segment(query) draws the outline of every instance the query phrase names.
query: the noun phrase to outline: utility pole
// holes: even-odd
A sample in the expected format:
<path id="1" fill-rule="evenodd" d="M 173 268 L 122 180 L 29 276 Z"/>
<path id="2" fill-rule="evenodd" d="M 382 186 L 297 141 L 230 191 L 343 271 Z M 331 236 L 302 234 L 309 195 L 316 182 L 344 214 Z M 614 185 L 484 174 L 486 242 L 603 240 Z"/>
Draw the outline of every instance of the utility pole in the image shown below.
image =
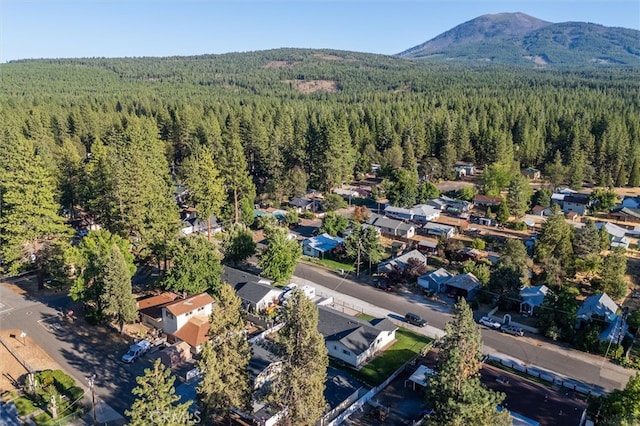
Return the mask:
<path id="1" fill-rule="evenodd" d="M 97 426 L 98 425 L 97 420 L 96 413 L 95 394 L 94 387 L 94 383 L 96 375 L 94 373 L 92 376 L 85 378 L 88 382 L 91 392 L 92 402 L 93 420 L 93 424 Z"/>

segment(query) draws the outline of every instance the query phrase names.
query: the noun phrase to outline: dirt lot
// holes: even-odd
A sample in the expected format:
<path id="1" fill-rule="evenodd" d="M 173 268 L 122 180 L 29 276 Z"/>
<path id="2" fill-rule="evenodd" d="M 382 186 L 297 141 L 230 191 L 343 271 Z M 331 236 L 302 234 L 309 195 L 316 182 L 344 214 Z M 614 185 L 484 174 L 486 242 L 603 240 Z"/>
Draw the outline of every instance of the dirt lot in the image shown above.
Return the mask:
<path id="1" fill-rule="evenodd" d="M 19 330 L 1 330 L 0 335 L 4 344 L 0 344 L 0 357 L 1 361 L 0 370 L 2 374 L 0 378 L 0 393 L 16 389 L 16 381 L 20 381 L 27 372 L 27 370 L 22 363 L 28 364 L 36 371 L 51 369 L 58 369 L 61 367 L 47 354 L 28 336 L 21 338 Z M 22 364 L 5 346 L 5 344 L 21 359 Z"/>

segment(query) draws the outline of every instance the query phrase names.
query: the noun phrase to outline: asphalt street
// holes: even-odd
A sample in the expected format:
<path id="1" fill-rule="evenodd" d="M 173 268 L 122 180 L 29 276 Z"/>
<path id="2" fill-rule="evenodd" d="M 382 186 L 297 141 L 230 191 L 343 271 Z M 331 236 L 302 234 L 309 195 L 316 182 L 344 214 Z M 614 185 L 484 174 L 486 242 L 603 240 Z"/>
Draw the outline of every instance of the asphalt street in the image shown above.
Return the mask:
<path id="1" fill-rule="evenodd" d="M 549 341 L 543 340 L 539 336 L 527 335 L 523 337 L 514 337 L 482 326 L 482 332 L 485 354 L 500 353 L 519 360 L 526 364 L 538 366 L 580 381 L 591 386 L 596 392 L 600 390 L 607 391 L 623 388 L 636 371 L 623 368 L 608 361 L 602 357 L 593 355 Z M 368 303 L 393 313 L 403 315 L 407 312 L 414 312 L 426 319 L 432 327 L 442 330 L 451 317 L 451 311 L 449 307 L 429 300 L 420 295 L 389 293 L 376 288 L 371 283 L 364 281 L 357 281 L 306 264 L 300 263 L 296 269 L 296 276 L 320 285 L 332 291 L 340 293 Z"/>
<path id="2" fill-rule="evenodd" d="M 128 346 L 123 343 L 116 343 L 107 337 L 114 333 L 82 322 L 68 323 L 59 320 L 60 314 L 73 305 L 67 295 L 32 296 L 27 293 L 17 294 L 3 284 L 0 288 L 0 328 L 22 330 L 32 338 L 82 386 L 86 388 L 88 375 L 96 374 L 95 389 L 98 399 L 112 407 L 119 413 L 123 413 L 133 401 L 131 390 L 135 385 L 135 378 L 143 373 L 144 368 L 150 366 L 150 361 L 144 358 L 131 365 L 124 364 L 119 359 Z M 486 353 L 501 353 L 530 364 L 563 374 L 603 390 L 610 390 L 623 387 L 634 372 L 604 361 L 602 357 L 597 357 L 528 337 L 521 338 L 505 335 L 493 330 L 482 329 Z M 452 317 L 450 307 L 428 301 L 419 295 L 390 293 L 379 290 L 369 283 L 361 282 L 304 264 L 299 264 L 296 270 L 297 279 L 309 281 L 316 285 L 319 292 L 331 293 L 337 299 L 342 298 L 350 304 L 375 315 L 386 316 L 400 322 L 405 312 L 415 312 L 429 321 L 429 327 L 421 329 L 424 333 L 438 334 Z M 256 279 L 246 272 L 226 268 L 224 279 L 232 283 Z M 58 328 L 52 330 L 51 324 L 59 324 Z"/>

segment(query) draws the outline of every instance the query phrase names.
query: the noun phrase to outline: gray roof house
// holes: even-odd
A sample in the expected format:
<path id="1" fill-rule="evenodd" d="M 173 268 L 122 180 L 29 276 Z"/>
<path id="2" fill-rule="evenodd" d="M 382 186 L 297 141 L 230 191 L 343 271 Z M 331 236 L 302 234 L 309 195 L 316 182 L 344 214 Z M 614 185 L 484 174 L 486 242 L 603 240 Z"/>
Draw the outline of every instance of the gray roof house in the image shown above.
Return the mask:
<path id="1" fill-rule="evenodd" d="M 319 315 L 318 330 L 324 337 L 329 356 L 336 358 L 354 367 L 358 368 L 371 359 L 381 350 L 395 341 L 395 332 L 397 328 L 392 322 L 384 318 L 374 325 L 368 322 L 324 306 L 318 306 Z"/>
<path id="2" fill-rule="evenodd" d="M 379 229 L 382 234 L 393 236 L 397 236 L 405 238 L 412 238 L 415 234 L 415 226 L 409 223 L 406 223 L 402 221 L 389 218 L 376 214 L 372 214 L 369 218 L 366 223 Z"/>
<path id="3" fill-rule="evenodd" d="M 313 210 L 314 205 L 314 201 L 308 198 L 302 197 L 293 197 L 288 203 L 289 206 L 292 207 L 298 211 L 299 214 L 305 211 Z"/>
<path id="4" fill-rule="evenodd" d="M 322 258 L 326 253 L 330 252 L 339 245 L 343 244 L 343 239 L 339 237 L 334 237 L 326 233 L 321 234 L 304 240 L 302 244 L 303 254 L 313 257 Z"/>
<path id="5" fill-rule="evenodd" d="M 445 282 L 448 291 L 456 293 L 456 296 L 463 297 L 468 300 L 473 299 L 481 287 L 481 282 L 471 273 L 466 273 L 464 274 L 456 275 Z"/>
<path id="6" fill-rule="evenodd" d="M 440 292 L 442 290 L 444 283 L 453 277 L 453 275 L 443 268 L 439 268 L 424 275 L 420 276 L 417 280 L 418 285 L 422 287 L 436 292 Z"/>
<path id="7" fill-rule="evenodd" d="M 604 227 L 606 231 L 609 236 L 611 242 L 610 244 L 611 248 L 618 247 L 629 248 L 630 240 L 626 236 L 628 230 L 617 225 L 607 222 L 599 222 L 594 225 L 599 230 Z"/>
<path id="8" fill-rule="evenodd" d="M 235 287 L 236 293 L 241 300 L 244 307 L 251 312 L 260 312 L 272 305 L 277 303 L 278 299 L 283 290 L 266 284 L 254 282 L 246 282 L 244 283 L 238 283 Z"/>
<path id="9" fill-rule="evenodd" d="M 525 314 L 532 315 L 534 312 L 535 308 L 539 307 L 543 302 L 545 297 L 549 291 L 548 287 L 544 285 L 538 286 L 528 286 L 524 287 L 520 290 L 519 294 L 523 301 L 520 304 L 520 312 Z"/>
<path id="10" fill-rule="evenodd" d="M 601 341 L 613 341 L 620 343 L 628 330 L 628 324 L 624 321 L 623 317 L 617 314 L 619 307 L 606 293 L 600 293 L 587 298 L 577 312 L 577 327 L 590 322 L 594 317 L 607 323 L 607 327 L 602 331 L 599 337 Z"/>
<path id="11" fill-rule="evenodd" d="M 447 239 L 452 238 L 456 233 L 456 228 L 452 226 L 444 224 L 435 223 L 433 222 L 428 222 L 420 229 L 420 233 L 428 235 L 443 236 Z"/>
<path id="12" fill-rule="evenodd" d="M 425 265 L 427 264 L 427 257 L 422 253 L 416 249 L 414 249 L 395 258 L 379 264 L 377 270 L 378 273 L 390 272 L 394 267 L 398 267 L 404 269 L 408 266 L 409 259 L 414 258 L 420 261 Z"/>

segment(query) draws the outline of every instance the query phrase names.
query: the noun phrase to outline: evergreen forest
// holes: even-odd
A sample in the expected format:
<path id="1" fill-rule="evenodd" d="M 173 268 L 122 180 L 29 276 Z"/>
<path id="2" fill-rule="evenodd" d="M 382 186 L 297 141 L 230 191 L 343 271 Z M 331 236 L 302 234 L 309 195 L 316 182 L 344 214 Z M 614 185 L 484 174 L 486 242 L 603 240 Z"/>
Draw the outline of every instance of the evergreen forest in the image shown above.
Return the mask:
<path id="1" fill-rule="evenodd" d="M 640 68 L 629 67 L 552 70 L 489 65 L 461 66 L 427 63 L 387 56 L 330 50 L 280 49 L 267 51 L 186 57 L 50 59 L 16 61 L 0 65 L 0 197 L 0 251 L 5 271 L 16 272 L 30 262 L 39 262 L 43 250 L 50 269 L 66 264 L 64 247 L 56 246 L 49 237 L 68 234 L 61 218 L 78 209 L 87 213 L 110 232 L 130 241 L 137 261 L 165 262 L 172 254 L 179 212 L 175 199 L 176 184 L 197 181 L 192 172 L 198 167 L 214 171 L 211 178 L 223 186 L 206 208 L 224 221 L 252 223 L 255 202 L 275 205 L 308 189 L 325 191 L 365 175 L 375 162 L 389 179 L 434 180 L 452 178 L 455 161 L 466 161 L 512 173 L 523 167 L 564 171 L 559 181 L 579 188 L 583 182 L 601 186 L 640 186 Z"/>

